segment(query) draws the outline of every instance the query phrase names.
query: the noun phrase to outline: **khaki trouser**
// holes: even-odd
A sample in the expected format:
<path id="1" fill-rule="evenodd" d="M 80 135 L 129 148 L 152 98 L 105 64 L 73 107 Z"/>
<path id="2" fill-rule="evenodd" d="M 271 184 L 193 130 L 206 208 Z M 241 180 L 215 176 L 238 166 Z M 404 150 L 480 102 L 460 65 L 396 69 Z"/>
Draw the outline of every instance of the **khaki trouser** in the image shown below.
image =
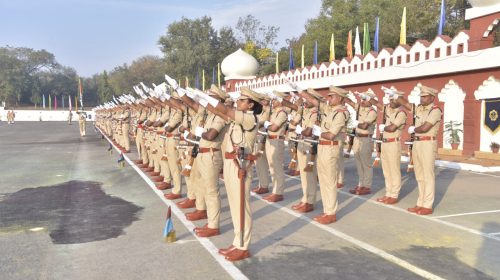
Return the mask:
<path id="1" fill-rule="evenodd" d="M 171 176 L 173 182 L 173 186 L 172 193 L 177 194 L 181 193 L 182 184 L 180 171 L 180 167 L 177 161 L 179 157 L 177 147 L 179 140 L 174 139 L 173 137 L 169 137 L 166 141 L 166 148 L 167 160 Z"/>
<path id="2" fill-rule="evenodd" d="M 401 145 L 400 141 L 382 143 L 381 148 L 381 156 L 382 170 L 384 175 L 386 192 L 385 196 L 393 198 L 398 198 L 400 192 L 401 186 Z"/>
<path id="3" fill-rule="evenodd" d="M 413 147 L 413 157 L 415 176 L 418 184 L 419 194 L 417 202 L 417 206 L 428 208 L 432 208 L 435 196 L 435 173 L 434 168 L 437 149 L 437 141 L 434 140 L 430 141 L 415 141 Z"/>
<path id="4" fill-rule="evenodd" d="M 148 167 L 153 167 L 154 169 L 154 160 L 152 152 L 154 151 L 154 133 L 156 132 L 148 132 L 147 137 L 147 150 L 149 162 L 148 163 Z"/>
<path id="5" fill-rule="evenodd" d="M 127 151 L 131 150 L 130 149 L 130 144 L 129 133 L 130 125 L 128 122 L 124 122 L 126 123 L 122 124 L 122 139 L 123 145 L 122 145 L 125 149 Z"/>
<path id="6" fill-rule="evenodd" d="M 256 161 L 255 165 L 257 176 L 259 181 L 259 185 L 264 188 L 268 188 L 270 183 L 269 174 L 269 166 L 266 154 L 267 152 L 265 147 L 261 154 Z"/>
<path id="7" fill-rule="evenodd" d="M 171 176 L 167 158 L 166 151 L 166 139 L 160 138 L 159 139 L 159 148 L 158 152 L 160 155 L 160 162 L 159 160 L 160 168 L 160 175 L 164 177 L 164 182 L 169 183 L 171 182 Z M 161 159 L 165 156 L 165 159 Z"/>
<path id="8" fill-rule="evenodd" d="M 265 146 L 267 161 L 269 164 L 269 168 L 272 180 L 272 186 L 274 194 L 282 195 L 284 192 L 284 145 L 284 140 L 278 139 L 267 139 Z"/>
<path id="9" fill-rule="evenodd" d="M 372 163 L 373 165 L 372 158 L 373 144 L 370 137 L 355 137 L 352 150 L 353 150 L 354 155 L 356 162 L 357 171 L 359 179 L 358 186 L 361 186 L 370 188 L 372 183 L 373 172 Z"/>
<path id="10" fill-rule="evenodd" d="M 344 150 L 342 149 L 341 148 L 338 163 L 338 183 L 340 184 L 344 184 L 344 173 L 345 167 Z"/>
<path id="11" fill-rule="evenodd" d="M 308 152 L 310 151 L 310 146 L 300 143 L 298 144 L 297 159 L 298 163 L 297 165 L 300 171 L 300 175 L 301 183 L 303 194 L 301 202 L 305 203 L 314 204 L 316 200 L 317 184 L 317 167 L 315 162 L 311 172 L 305 172 L 304 169 L 309 161 L 311 156 Z"/>
<path id="12" fill-rule="evenodd" d="M 143 129 L 139 128 L 137 128 L 136 138 L 135 140 L 138 156 L 141 160 L 142 159 L 143 149 L 142 151 L 143 145 Z"/>
<path id="13" fill-rule="evenodd" d="M 245 187 L 244 192 L 245 199 L 244 206 L 244 221 L 243 244 L 241 248 L 240 243 L 240 180 L 238 177 L 238 167 L 232 159 L 223 159 L 223 165 L 224 181 L 226 189 L 235 235 L 232 245 L 241 250 L 248 250 L 249 244 L 251 239 L 252 221 L 250 203 L 250 187 L 252 179 L 252 172 L 248 172 L 244 182 Z M 245 164 L 249 165 L 249 162 L 245 160 Z"/>
<path id="14" fill-rule="evenodd" d="M 79 123 L 80 134 L 81 136 L 85 136 L 86 134 L 86 122 L 84 120 L 80 120 Z"/>
<path id="15" fill-rule="evenodd" d="M 219 150 L 215 152 L 199 153 L 196 158 L 193 165 L 193 169 L 191 172 L 191 176 L 193 176 L 194 182 L 192 182 L 195 187 L 196 193 L 196 209 L 201 210 L 207 210 L 208 221 L 207 221 L 209 229 L 219 228 L 220 214 L 220 198 L 218 182 L 219 174 L 223 164 L 222 159 L 222 154 Z"/>
<path id="16" fill-rule="evenodd" d="M 191 168 L 191 172 L 189 177 L 184 177 L 186 185 L 186 190 L 187 198 L 192 199 L 190 200 L 196 199 L 196 209 L 199 210 L 206 210 L 206 206 L 203 200 L 198 201 L 198 199 L 195 186 L 192 184 L 197 181 L 196 180 L 197 174 L 193 174 L 196 172 L 193 172 L 195 167 L 193 162 L 193 166 Z M 192 152 L 190 147 L 189 149 L 185 149 L 177 151 L 180 153 L 185 153 L 185 157 L 181 157 L 181 165 L 180 169 L 182 172 L 182 170 L 189 162 L 191 157 L 188 153 Z M 203 166 L 200 168 L 204 168 Z"/>
<path id="17" fill-rule="evenodd" d="M 338 169 L 338 162 L 340 154 L 340 149 L 344 149 L 342 144 L 340 145 L 318 145 L 317 166 L 319 182 L 324 214 L 331 215 L 336 214 L 338 206 L 337 195 Z"/>

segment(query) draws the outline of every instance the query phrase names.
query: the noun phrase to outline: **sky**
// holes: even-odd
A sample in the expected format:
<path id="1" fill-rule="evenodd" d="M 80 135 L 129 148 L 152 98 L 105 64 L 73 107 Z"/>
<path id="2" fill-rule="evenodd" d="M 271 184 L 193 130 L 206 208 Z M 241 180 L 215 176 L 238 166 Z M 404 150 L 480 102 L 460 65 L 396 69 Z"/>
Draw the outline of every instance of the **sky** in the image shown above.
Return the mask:
<path id="1" fill-rule="evenodd" d="M 239 17 L 243 17 L 250 14 L 260 20 L 262 24 L 280 27 L 278 35 L 279 47 L 284 46 L 286 39 L 297 37 L 304 32 L 304 26 L 308 19 L 316 17 L 319 13 L 322 0 L 219 0 L 213 1 L 191 0 L 178 1 L 159 0 L 0 0 L 0 46 L 26 47 L 38 50 L 44 49 L 54 54 L 60 64 L 74 68 L 79 75 L 87 77 L 105 70 L 109 71 L 125 63 L 129 64 L 134 60 L 145 55 L 162 55 L 157 43 L 159 38 L 166 33 L 169 24 L 184 17 L 193 19 L 206 15 L 211 17 L 215 30 L 227 26 L 235 27 Z"/>

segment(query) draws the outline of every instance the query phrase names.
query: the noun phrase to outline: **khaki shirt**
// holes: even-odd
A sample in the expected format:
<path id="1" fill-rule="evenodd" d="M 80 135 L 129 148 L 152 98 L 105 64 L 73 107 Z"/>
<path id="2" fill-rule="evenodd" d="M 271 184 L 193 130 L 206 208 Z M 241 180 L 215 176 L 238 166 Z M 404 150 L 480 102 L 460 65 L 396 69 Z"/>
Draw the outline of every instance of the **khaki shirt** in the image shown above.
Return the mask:
<path id="1" fill-rule="evenodd" d="M 359 123 L 368 123 L 369 125 L 367 129 L 362 129 L 358 127 L 356 129 L 356 133 L 363 134 L 373 134 L 374 132 L 375 126 L 376 124 L 377 114 L 376 110 L 372 107 L 363 107 L 359 104 L 357 104 L 355 110 L 359 110 L 358 119 Z"/>
<path id="2" fill-rule="evenodd" d="M 265 121 L 268 121 L 270 117 L 270 106 L 263 106 L 262 112 L 258 115 L 257 114 L 258 123 L 259 125 L 263 125 Z"/>
<path id="3" fill-rule="evenodd" d="M 270 131 L 268 131 L 268 135 L 272 135 L 283 136 L 285 133 L 286 125 L 284 124 L 288 121 L 288 116 L 286 112 L 283 107 L 274 108 L 269 121 L 271 122 L 271 123 L 279 126 L 278 130 L 274 132 Z"/>
<path id="4" fill-rule="evenodd" d="M 218 134 L 216 138 L 215 139 L 211 141 L 201 138 L 199 144 L 200 142 L 199 146 L 205 148 L 216 148 L 220 149 L 221 147 L 222 142 L 224 138 L 224 131 L 226 127 L 226 122 L 220 117 L 215 114 L 209 112 L 205 121 L 204 130 L 204 132 L 210 131 L 208 130 L 213 129 L 217 130 Z"/>
<path id="5" fill-rule="evenodd" d="M 168 125 L 169 127 L 174 128 L 170 133 L 178 133 L 177 129 L 181 122 L 182 122 L 183 116 L 182 112 L 181 111 L 177 109 L 172 108 L 171 107 L 169 116 Z"/>
<path id="6" fill-rule="evenodd" d="M 416 133 L 415 136 L 436 136 L 438 132 L 441 120 L 442 114 L 441 110 L 438 105 L 430 104 L 426 106 L 420 105 L 416 108 L 416 118 L 415 127 L 418 127 L 422 125 L 427 122 L 434 126 L 426 133 Z"/>
<path id="7" fill-rule="evenodd" d="M 389 132 L 385 131 L 383 133 L 383 138 L 396 138 L 400 137 L 405 126 L 407 118 L 406 112 L 402 108 L 398 108 L 394 109 L 387 105 L 386 104 L 386 108 L 385 117 L 386 118 L 385 125 L 388 126 L 392 124 L 397 125 L 397 129 L 393 132 Z"/>
<path id="8" fill-rule="evenodd" d="M 335 135 L 334 141 L 343 141 L 344 137 L 345 128 L 349 113 L 346 107 L 342 105 L 338 105 L 331 108 L 331 109 L 326 116 L 322 118 L 321 124 L 321 128 L 322 132 L 329 132 Z M 327 139 L 321 138 L 321 140 L 330 141 Z"/>
<path id="9" fill-rule="evenodd" d="M 150 122 L 155 122 L 157 117 L 157 110 L 155 109 L 151 109 L 149 116 L 147 120 Z"/>
<path id="10" fill-rule="evenodd" d="M 246 113 L 241 111 L 235 111 L 235 118 L 229 126 L 228 130 L 224 139 L 224 144 L 225 152 L 234 152 L 233 146 L 244 147 L 245 149 L 245 153 L 249 154 L 253 153 L 254 144 L 256 139 L 257 131 L 257 120 L 252 111 L 247 111 Z"/>
<path id="11" fill-rule="evenodd" d="M 142 108 L 140 115 L 138 119 L 138 121 L 143 122 L 147 119 L 148 115 L 149 111 L 148 113 L 149 110 L 144 108 L 143 110 Z"/>

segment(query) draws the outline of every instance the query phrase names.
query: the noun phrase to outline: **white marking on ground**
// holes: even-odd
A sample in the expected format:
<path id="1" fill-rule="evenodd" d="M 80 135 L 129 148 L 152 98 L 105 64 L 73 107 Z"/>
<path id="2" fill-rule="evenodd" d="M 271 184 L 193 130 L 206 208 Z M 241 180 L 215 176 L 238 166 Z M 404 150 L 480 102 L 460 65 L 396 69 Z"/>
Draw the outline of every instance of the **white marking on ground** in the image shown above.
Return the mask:
<path id="1" fill-rule="evenodd" d="M 464 216 L 469 215 L 488 214 L 486 213 L 496 213 L 500 212 L 500 210 L 489 210 L 487 211 L 483 211 L 473 212 L 463 213 L 447 215 L 437 216 L 432 217 L 435 219 L 436 219 L 452 217 Z"/>
<path id="2" fill-rule="evenodd" d="M 179 209 L 175 203 L 171 201 L 166 199 L 162 191 L 157 189 L 155 183 L 125 154 L 123 154 L 126 161 L 144 180 L 154 192 L 166 205 L 170 206 L 173 213 L 183 224 L 188 230 L 196 239 L 212 256 L 230 276 L 234 279 L 249 279 L 231 262 L 226 260 L 224 256 L 218 254 L 218 248 L 207 238 L 199 238 L 194 232 L 195 225 L 190 221 L 186 219 L 184 213 Z M 120 152 L 118 148 L 111 142 L 107 135 L 106 135 L 99 129 L 100 132 L 114 148 L 116 151 Z"/>
<path id="3" fill-rule="evenodd" d="M 44 230 L 44 228 L 42 227 L 37 227 L 29 229 L 30 231 L 35 232 L 36 232 Z"/>
<path id="4" fill-rule="evenodd" d="M 62 177 L 65 176 L 61 174 L 57 174 L 56 177 Z"/>
<path id="5" fill-rule="evenodd" d="M 498 241 L 500 241 L 500 237 L 492 236 L 474 229 L 466 227 L 456 224 L 452 223 L 432 217 L 421 215 L 417 215 L 406 210 L 398 207 L 377 202 L 374 200 L 360 196 L 351 194 L 342 190 L 338 190 L 338 192 L 359 199 L 379 206 L 388 208 L 421 218 L 436 222 L 445 225 L 465 231 L 474 234 Z M 292 179 L 300 181 L 301 180 L 288 175 L 284 175 Z"/>
<path id="6" fill-rule="evenodd" d="M 251 195 L 268 204 L 299 219 L 303 220 L 328 232 L 340 238 L 380 257 L 397 265 L 414 273 L 427 279 L 445 279 L 438 276 L 416 266 L 406 261 L 388 253 L 376 247 L 355 238 L 349 235 L 330 227 L 326 225 L 321 224 L 313 220 L 308 217 L 296 212 L 281 205 L 276 203 L 271 203 L 265 200 L 258 195 L 252 193 Z"/>

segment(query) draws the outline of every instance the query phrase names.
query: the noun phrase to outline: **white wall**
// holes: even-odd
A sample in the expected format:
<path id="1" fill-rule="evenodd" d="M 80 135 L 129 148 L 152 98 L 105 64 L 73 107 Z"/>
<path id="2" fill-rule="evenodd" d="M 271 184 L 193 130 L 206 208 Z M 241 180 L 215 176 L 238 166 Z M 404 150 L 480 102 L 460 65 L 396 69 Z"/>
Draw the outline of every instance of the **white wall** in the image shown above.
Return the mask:
<path id="1" fill-rule="evenodd" d="M 40 121 L 40 117 L 44 121 L 68 121 L 68 111 L 66 110 L 57 111 L 37 110 L 13 110 L 15 114 L 15 121 Z M 6 110 L 2 107 L 0 107 L 0 121 L 7 121 L 7 112 L 10 110 Z M 94 113 L 93 111 L 85 111 L 87 115 L 87 120 L 95 120 Z M 72 121 L 78 121 L 78 115 L 73 111 L 73 116 Z"/>

